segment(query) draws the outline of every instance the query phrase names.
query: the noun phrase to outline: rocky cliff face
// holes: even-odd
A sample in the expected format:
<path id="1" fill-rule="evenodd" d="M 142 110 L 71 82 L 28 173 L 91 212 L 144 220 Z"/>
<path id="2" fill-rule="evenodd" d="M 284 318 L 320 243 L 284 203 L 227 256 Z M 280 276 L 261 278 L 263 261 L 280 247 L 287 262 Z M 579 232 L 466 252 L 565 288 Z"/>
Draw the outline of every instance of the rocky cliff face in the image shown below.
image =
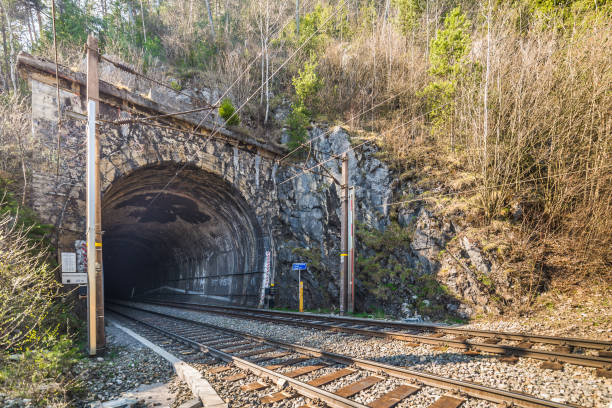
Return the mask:
<path id="1" fill-rule="evenodd" d="M 278 275 L 276 279 L 280 286 L 279 295 L 282 304 L 295 305 L 297 293 L 297 274 L 290 272 L 290 263 L 305 260 L 311 266 L 303 279 L 306 285 L 306 307 L 327 307 L 336 304 L 339 288 L 338 284 L 340 229 L 340 190 L 333 178 L 340 180 L 342 163 L 334 158 L 315 170 L 317 174 L 306 172 L 279 186 L 280 221 L 283 226 L 283 236 L 278 248 Z M 360 221 L 379 229 L 384 229 L 389 221 L 385 206 L 392 196 L 392 177 L 387 166 L 375 157 L 376 148 L 366 145 L 363 149 L 348 151 L 349 173 L 349 183 L 356 188 L 356 199 Z M 278 183 L 302 172 L 301 166 L 308 168 L 329 159 L 330 155 L 347 151 L 350 147 L 350 137 L 346 131 L 339 127 L 331 130 L 315 128 L 309 134 L 314 141 L 312 154 L 305 162 L 301 162 L 293 168 L 286 168 L 279 175 Z"/>
<path id="2" fill-rule="evenodd" d="M 417 201 L 399 206 L 389 204 L 407 196 L 418 196 L 422 193 L 408 181 L 402 180 L 382 158 L 383 154 L 374 143 L 367 143 L 354 150 L 348 150 L 358 142 L 344 129 L 315 126 L 309 131 L 313 149 L 288 166 L 265 161 L 258 155 L 241 157 L 237 149 L 224 146 L 216 150 L 210 145 L 205 152 L 195 145 L 189 148 L 198 153 L 197 163 L 205 164 L 214 158 L 215 162 L 203 167 L 217 171 L 228 182 L 237 187 L 263 227 L 265 246 L 273 252 L 271 269 L 275 272 L 274 281 L 278 287 L 278 301 L 281 306 L 296 307 L 298 292 L 297 274 L 291 271 L 291 262 L 307 262 L 310 268 L 304 275 L 306 308 L 334 308 L 338 305 L 340 250 L 340 192 L 335 180 L 340 180 L 341 160 L 329 157 L 347 151 L 350 185 L 355 187 L 357 232 L 356 251 L 356 308 L 360 311 L 381 311 L 406 318 L 441 317 L 448 314 L 466 317 L 479 313 L 497 312 L 497 303 L 511 298 L 509 281 L 491 254 L 480 249 L 482 245 L 468 234 L 460 217 L 444 217 L 430 205 Z M 104 140 L 116 148 L 112 152 L 103 145 L 103 152 L 132 154 L 126 157 L 121 171 L 110 161 L 104 179 L 117 179 L 137 168 L 159 162 L 183 162 L 187 156 L 179 150 L 190 146 L 181 139 L 169 144 L 172 135 L 156 135 L 165 141 L 163 149 L 146 137 L 129 136 L 122 126 L 121 133 Z M 58 191 L 68 197 L 54 209 L 33 207 L 41 213 L 55 214 L 59 220 L 49 220 L 59 227 L 68 226 L 76 233 L 81 230 L 84 194 L 71 190 L 65 194 L 59 189 L 72 184 L 52 185 L 45 174 L 36 174 L 33 183 L 39 196 L 32 199 L 44 206 L 57 202 L 45 197 Z M 103 64 L 101 76 L 139 94 L 171 106 L 173 111 L 190 108 L 190 99 L 183 94 L 178 97 L 168 90 L 148 87 L 130 75 Z M 54 151 L 56 130 L 51 123 L 56 110 L 44 101 L 53 100 L 53 89 L 47 86 L 47 90 L 34 89 L 40 103 L 33 103 L 33 129 L 48 138 L 49 152 Z M 183 91 L 214 102 L 220 93 L 207 89 Z M 64 102 L 79 107 L 81 102 L 78 97 L 63 92 Z M 68 165 L 65 170 L 73 178 L 83 177 Z M 64 124 L 64 133 L 82 134 L 82 128 L 74 132 Z M 276 112 L 277 122 L 283 123 L 283 112 Z M 324 164 L 311 172 L 302 171 L 320 163 Z M 219 118 L 212 114 L 210 121 L 219 124 Z M 64 155 L 71 152 L 71 146 L 64 146 Z M 198 182 L 193 185 L 214 185 L 210 182 Z M 49 175 L 55 161 L 49 160 Z M 74 143 L 73 147 L 83 150 L 84 146 Z M 195 187 L 191 186 L 185 189 L 192 192 Z M 64 134 L 63 141 L 71 140 Z M 65 159 L 64 164 L 75 162 Z"/>
<path id="3" fill-rule="evenodd" d="M 494 312 L 498 309 L 490 301 L 489 277 L 495 268 L 494 263 L 450 220 L 436 214 L 420 201 L 398 208 L 388 205 L 404 191 L 410 191 L 413 187 L 407 182 L 401 183 L 398 176 L 380 157 L 379 149 L 371 142 L 357 149 L 348 151 L 350 184 L 356 188 L 357 216 L 357 267 L 356 300 L 358 310 L 381 310 L 401 317 L 415 319 L 453 315 L 465 318 L 480 312 Z M 277 183 L 299 175 L 278 186 L 282 237 L 277 237 L 277 281 L 280 305 L 296 308 L 298 292 L 297 273 L 291 271 L 291 262 L 308 262 L 309 268 L 302 278 L 305 283 L 305 308 L 336 308 L 339 293 L 340 189 L 332 178 L 340 179 L 341 164 L 339 159 L 329 160 L 330 156 L 347 151 L 351 146 L 351 138 L 347 131 L 339 127 L 329 129 L 314 127 L 310 132 L 312 150 L 305 161 L 296 162 L 293 168 L 278 170 Z M 309 168 L 323 162 L 314 172 L 303 172 L 302 168 Z"/>

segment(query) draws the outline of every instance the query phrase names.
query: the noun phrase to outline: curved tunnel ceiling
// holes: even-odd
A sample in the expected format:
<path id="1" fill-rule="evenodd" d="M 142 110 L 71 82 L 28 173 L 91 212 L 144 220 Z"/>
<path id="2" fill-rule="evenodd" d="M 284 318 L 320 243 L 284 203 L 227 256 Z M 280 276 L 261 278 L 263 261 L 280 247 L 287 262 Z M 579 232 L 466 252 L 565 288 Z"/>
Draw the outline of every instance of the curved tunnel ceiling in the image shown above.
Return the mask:
<path id="1" fill-rule="evenodd" d="M 103 255 L 106 295 L 110 297 L 123 297 L 160 290 L 240 304 L 252 304 L 256 298 L 261 277 L 259 263 L 262 250 L 261 231 L 253 211 L 238 191 L 230 184 L 217 175 L 195 168 L 186 168 L 179 172 L 176 164 L 168 164 L 142 168 L 114 182 L 103 195 L 102 202 Z"/>

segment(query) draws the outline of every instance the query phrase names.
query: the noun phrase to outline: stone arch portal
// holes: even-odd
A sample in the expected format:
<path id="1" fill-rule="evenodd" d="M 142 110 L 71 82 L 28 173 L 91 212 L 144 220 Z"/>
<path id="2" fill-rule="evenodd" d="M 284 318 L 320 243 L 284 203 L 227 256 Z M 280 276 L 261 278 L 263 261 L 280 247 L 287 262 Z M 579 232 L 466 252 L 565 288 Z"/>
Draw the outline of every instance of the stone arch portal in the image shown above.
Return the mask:
<path id="1" fill-rule="evenodd" d="M 221 176 L 196 167 L 187 167 L 178 172 L 180 166 L 174 162 L 142 167 L 114 180 L 104 191 L 102 201 L 103 258 L 106 297 L 123 297 L 160 293 L 166 296 L 171 294 L 190 295 L 206 302 L 222 302 L 255 306 L 259 300 L 262 281 L 265 246 L 262 230 L 254 211 L 239 191 Z"/>
<path id="2" fill-rule="evenodd" d="M 100 142 L 100 163 L 102 198 L 103 259 L 106 297 L 124 297 L 164 291 L 193 297 L 207 303 L 215 301 L 246 305 L 257 305 L 269 280 L 274 277 L 276 252 L 274 238 L 279 235 L 279 203 L 276 186 L 277 159 L 287 153 L 283 147 L 254 137 L 247 132 L 220 127 L 214 119 L 204 120 L 200 113 L 169 115 L 193 108 L 189 102 L 170 97 L 150 98 L 104 81 L 99 81 L 99 122 L 96 128 Z M 21 54 L 18 62 L 20 73 L 29 81 L 32 91 L 32 130 L 33 138 L 32 178 L 28 203 L 44 222 L 55 226 L 58 252 L 81 253 L 86 227 L 86 110 L 86 75 L 59 66 L 59 77 L 54 63 Z M 114 120 L 162 115 L 159 122 L 140 121 L 118 125 L 112 124 Z M 85 262 L 78 262 L 77 272 L 85 273 Z M 58 101 L 62 120 L 58 121 Z M 58 84 L 61 99 L 56 99 Z"/>

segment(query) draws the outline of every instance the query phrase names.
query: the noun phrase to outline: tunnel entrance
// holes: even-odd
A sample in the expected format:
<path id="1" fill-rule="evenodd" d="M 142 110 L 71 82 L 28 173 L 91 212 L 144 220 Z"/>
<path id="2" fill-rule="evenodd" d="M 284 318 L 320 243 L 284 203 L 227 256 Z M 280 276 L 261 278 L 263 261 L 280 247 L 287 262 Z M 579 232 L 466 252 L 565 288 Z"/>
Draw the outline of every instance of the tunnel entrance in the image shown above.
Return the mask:
<path id="1" fill-rule="evenodd" d="M 102 200 L 103 257 L 105 293 L 106 298 L 126 298 L 152 295 L 169 297 L 180 296 L 208 303 L 218 302 L 253 306 L 257 304 L 261 284 L 264 246 L 260 226 L 252 209 L 238 190 L 218 175 L 193 167 L 180 170 L 177 164 L 167 164 L 141 168 L 113 182 L 104 194 Z"/>

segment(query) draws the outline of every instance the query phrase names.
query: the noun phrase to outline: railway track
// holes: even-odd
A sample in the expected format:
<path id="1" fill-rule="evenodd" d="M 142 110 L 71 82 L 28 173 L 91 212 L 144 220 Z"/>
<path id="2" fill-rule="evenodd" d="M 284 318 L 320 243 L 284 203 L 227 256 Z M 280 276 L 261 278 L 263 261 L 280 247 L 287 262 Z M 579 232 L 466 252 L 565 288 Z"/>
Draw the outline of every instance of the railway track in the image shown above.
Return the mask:
<path id="1" fill-rule="evenodd" d="M 175 307 L 241 318 L 347 333 L 406 341 L 415 345 L 419 343 L 443 347 L 449 347 L 463 350 L 469 354 L 484 352 L 502 355 L 505 360 L 510 362 L 517 357 L 525 357 L 544 360 L 543 368 L 561 370 L 564 363 L 596 368 L 596 375 L 612 378 L 612 342 L 578 338 L 570 338 L 480 330 L 441 326 L 359 318 L 254 309 L 230 306 L 218 306 L 172 301 L 161 301 L 146 299 L 145 303 Z"/>
<path id="2" fill-rule="evenodd" d="M 317 406 L 319 401 L 331 407 L 390 408 L 408 400 L 411 396 L 416 395 L 425 387 L 434 387 L 447 392 L 427 408 L 458 408 L 468 399 L 483 400 L 504 406 L 516 406 L 530 408 L 567 408 L 575 406 L 546 400 L 521 393 L 498 389 L 468 382 L 325 351 L 320 349 L 282 342 L 272 339 L 253 335 L 159 312 L 151 311 L 128 305 L 111 303 L 107 308 L 112 312 L 131 320 L 157 335 L 169 338 L 193 349 L 197 352 L 208 354 L 228 364 L 209 370 L 209 374 L 221 375 L 235 367 L 255 375 L 262 379 L 245 384 L 241 388 L 243 392 L 255 392 L 271 387 L 270 381 L 282 389 L 260 397 L 260 404 L 277 403 L 294 398 L 299 395 L 312 400 L 314 404 L 303 407 Z M 367 392 L 373 389 L 385 390 L 372 396 L 366 405 L 355 399 L 363 391 Z M 247 378 L 245 373 L 225 377 L 223 381 L 232 382 Z M 347 380 L 353 381 L 339 388 L 329 388 L 335 381 Z M 382 383 L 385 387 L 375 388 Z"/>

